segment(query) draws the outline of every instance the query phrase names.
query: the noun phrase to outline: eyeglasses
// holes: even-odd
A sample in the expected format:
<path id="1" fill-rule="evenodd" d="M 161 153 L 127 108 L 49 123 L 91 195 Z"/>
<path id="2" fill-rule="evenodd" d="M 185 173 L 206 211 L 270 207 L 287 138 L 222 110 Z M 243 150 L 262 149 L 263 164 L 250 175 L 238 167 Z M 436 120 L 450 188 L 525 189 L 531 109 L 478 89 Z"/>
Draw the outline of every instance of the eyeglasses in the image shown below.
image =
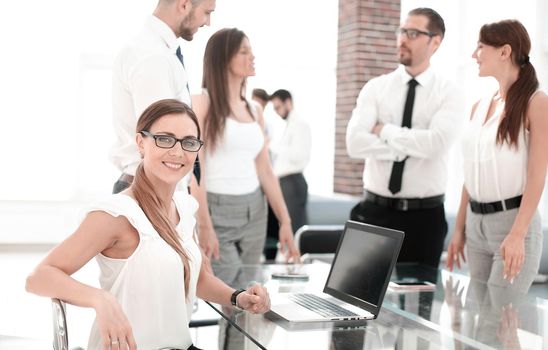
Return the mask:
<path id="1" fill-rule="evenodd" d="M 142 135 L 154 138 L 156 146 L 160 148 L 167 149 L 171 149 L 179 142 L 183 150 L 190 152 L 198 152 L 201 148 L 205 142 L 194 137 L 186 137 L 182 139 L 178 139 L 172 136 L 166 135 L 155 135 L 147 131 L 139 131 Z"/>
<path id="2" fill-rule="evenodd" d="M 395 33 L 398 36 L 405 34 L 406 35 L 408 39 L 413 40 L 419 37 L 419 35 L 425 35 L 431 37 L 436 36 L 437 34 L 429 32 L 427 32 L 416 29 L 398 28 Z"/>

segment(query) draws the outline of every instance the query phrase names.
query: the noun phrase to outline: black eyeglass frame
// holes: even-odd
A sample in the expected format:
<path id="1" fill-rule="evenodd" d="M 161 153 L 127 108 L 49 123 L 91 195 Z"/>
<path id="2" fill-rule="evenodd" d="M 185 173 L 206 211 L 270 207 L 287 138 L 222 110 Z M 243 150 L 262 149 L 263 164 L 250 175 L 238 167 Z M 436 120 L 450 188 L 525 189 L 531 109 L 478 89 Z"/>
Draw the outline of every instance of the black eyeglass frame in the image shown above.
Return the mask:
<path id="1" fill-rule="evenodd" d="M 397 36 L 405 34 L 407 38 L 413 40 L 419 37 L 419 35 L 425 35 L 431 38 L 437 35 L 436 33 L 428 32 L 412 28 L 404 28 L 400 27 L 396 29 L 395 33 Z M 410 34 L 412 33 L 417 33 L 415 34 Z"/>
<path id="2" fill-rule="evenodd" d="M 188 136 L 181 139 L 179 139 L 173 136 L 169 135 L 161 135 L 153 134 L 145 130 L 143 130 L 139 132 L 145 136 L 151 137 L 154 139 L 155 143 L 156 146 L 163 149 L 170 149 L 174 147 L 177 143 L 180 143 L 183 150 L 190 152 L 198 152 L 204 144 L 204 141 L 194 137 Z M 186 140 L 191 140 L 198 141 L 199 145 L 198 149 L 196 150 L 190 150 L 186 148 L 183 144 L 183 141 L 188 141 Z M 174 140 L 173 145 L 169 147 L 160 146 L 158 143 L 158 138 L 162 138 L 168 138 Z"/>

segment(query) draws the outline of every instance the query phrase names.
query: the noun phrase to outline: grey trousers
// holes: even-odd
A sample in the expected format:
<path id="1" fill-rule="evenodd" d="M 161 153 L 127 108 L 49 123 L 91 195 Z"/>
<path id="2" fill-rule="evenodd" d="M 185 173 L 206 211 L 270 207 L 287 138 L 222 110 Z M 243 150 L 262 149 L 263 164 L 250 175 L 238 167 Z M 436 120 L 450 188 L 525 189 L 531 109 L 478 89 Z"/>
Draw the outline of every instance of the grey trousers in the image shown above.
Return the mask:
<path id="1" fill-rule="evenodd" d="M 540 215 L 536 212 L 529 226 L 525 241 L 525 256 L 524 265 L 512 284 L 503 278 L 504 264 L 500 251 L 500 245 L 510 231 L 518 212 L 518 208 L 490 214 L 474 214 L 468 206 L 466 222 L 466 253 L 471 277 L 497 286 L 505 287 L 508 293 L 527 293 L 539 268 L 542 250 L 542 231 Z"/>
<path id="2" fill-rule="evenodd" d="M 236 282 L 241 264 L 259 264 L 266 237 L 267 213 L 267 204 L 260 188 L 250 194 L 242 195 L 226 195 L 211 193 L 207 193 L 207 199 L 210 213 L 219 243 L 220 260 L 212 259 L 212 267 L 216 276 L 223 280 L 226 284 L 232 285 Z"/>

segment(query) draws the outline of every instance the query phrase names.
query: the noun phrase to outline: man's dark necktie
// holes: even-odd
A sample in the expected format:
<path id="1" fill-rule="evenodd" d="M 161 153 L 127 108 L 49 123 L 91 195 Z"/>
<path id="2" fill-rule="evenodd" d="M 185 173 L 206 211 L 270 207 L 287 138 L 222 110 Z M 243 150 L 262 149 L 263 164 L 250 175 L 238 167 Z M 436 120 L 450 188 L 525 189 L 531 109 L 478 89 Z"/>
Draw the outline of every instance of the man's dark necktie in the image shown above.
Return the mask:
<path id="1" fill-rule="evenodd" d="M 180 47 L 178 47 L 176 51 L 176 55 L 178 59 L 181 63 L 183 67 L 184 68 L 185 68 L 183 55 L 182 54 Z M 186 88 L 187 90 L 190 97 L 190 91 L 188 82 L 188 78 L 187 80 Z"/>
<path id="2" fill-rule="evenodd" d="M 411 122 L 414 102 L 415 96 L 415 88 L 418 83 L 415 79 L 411 79 L 408 83 L 409 86 L 406 99 L 403 116 L 402 123 L 402 127 L 411 128 Z M 394 194 L 400 192 L 401 188 L 403 172 L 405 164 L 406 159 L 398 162 L 394 162 L 393 165 L 389 181 L 389 185 L 388 187 L 391 193 Z"/>
<path id="3" fill-rule="evenodd" d="M 200 164 L 199 162 L 199 158 L 198 155 L 194 164 L 193 172 L 196 178 L 198 185 L 200 184 L 201 174 Z M 180 47 L 178 47 L 176 51 L 176 55 L 179 61 L 180 61 L 184 69 L 184 61 L 182 53 Z M 188 82 L 188 78 L 187 80 L 186 89 L 187 89 L 189 97 L 190 97 L 190 91 Z"/>

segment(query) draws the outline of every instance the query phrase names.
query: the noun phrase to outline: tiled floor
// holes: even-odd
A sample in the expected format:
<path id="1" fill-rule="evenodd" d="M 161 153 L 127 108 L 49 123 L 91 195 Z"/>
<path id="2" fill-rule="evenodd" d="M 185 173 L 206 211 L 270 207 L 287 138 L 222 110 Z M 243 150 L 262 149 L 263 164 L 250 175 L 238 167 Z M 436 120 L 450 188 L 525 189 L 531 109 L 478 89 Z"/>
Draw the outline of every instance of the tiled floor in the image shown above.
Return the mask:
<path id="1" fill-rule="evenodd" d="M 0 349 L 5 349 L 2 345 L 2 336 L 14 336 L 45 340 L 49 342 L 52 338 L 52 321 L 51 304 L 49 299 L 40 297 L 27 293 L 24 288 L 26 277 L 52 247 L 48 245 L 0 246 L 0 307 Z M 94 318 L 94 310 L 68 306 L 67 312 L 69 335 L 69 343 L 71 348 L 77 346 L 86 347 L 89 330 Z M 195 345 L 202 348 L 211 349 L 217 348 L 218 326 L 195 328 L 191 331 Z M 95 262 L 91 261 L 73 276 L 80 281 L 93 285 L 97 285 L 98 270 Z M 199 304 L 199 316 L 205 318 L 217 318 L 218 314 L 205 304 Z M 31 345 L 28 349 L 35 349 Z"/>

